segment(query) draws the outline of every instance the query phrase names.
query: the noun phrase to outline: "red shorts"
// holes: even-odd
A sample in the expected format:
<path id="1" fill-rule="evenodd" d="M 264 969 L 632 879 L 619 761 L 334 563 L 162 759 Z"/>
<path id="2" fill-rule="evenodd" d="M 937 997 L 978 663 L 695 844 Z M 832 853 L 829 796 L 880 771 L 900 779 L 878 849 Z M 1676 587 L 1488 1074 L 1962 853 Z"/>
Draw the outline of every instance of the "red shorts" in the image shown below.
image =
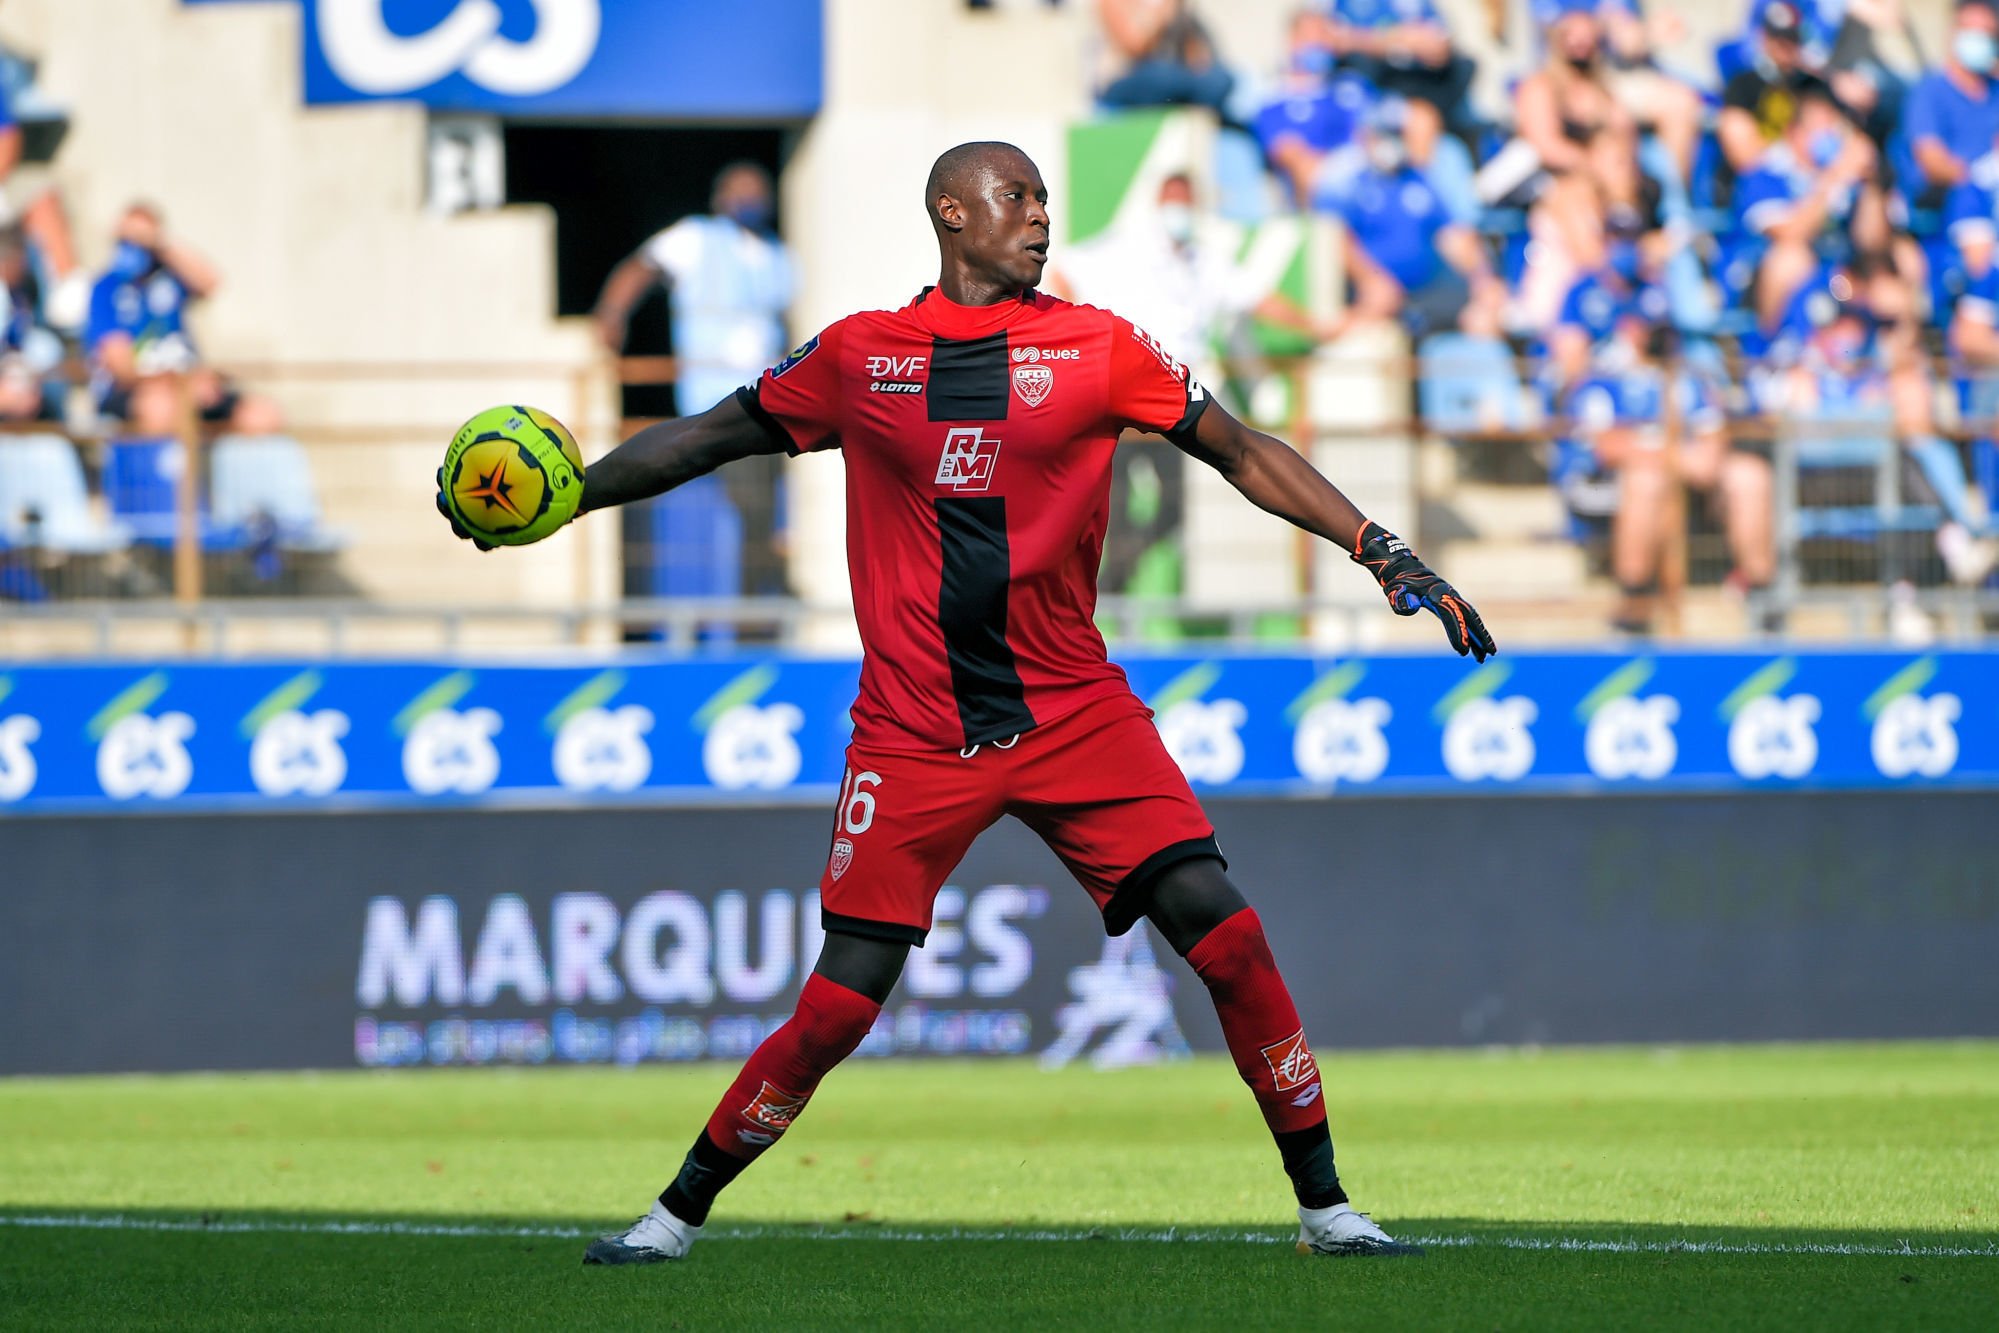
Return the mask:
<path id="1" fill-rule="evenodd" d="M 849 745 L 829 859 L 821 880 L 824 929 L 920 944 L 929 930 L 934 898 L 977 836 L 1004 815 L 1013 814 L 1038 834 L 1095 900 L 1112 935 L 1127 932 L 1144 913 L 1143 891 L 1161 870 L 1187 859 L 1221 856 L 1210 823 L 1150 721 L 1150 712 L 1132 695 L 1104 698 L 1006 743 L 988 743 L 966 753 L 871 751 L 858 743 Z"/>

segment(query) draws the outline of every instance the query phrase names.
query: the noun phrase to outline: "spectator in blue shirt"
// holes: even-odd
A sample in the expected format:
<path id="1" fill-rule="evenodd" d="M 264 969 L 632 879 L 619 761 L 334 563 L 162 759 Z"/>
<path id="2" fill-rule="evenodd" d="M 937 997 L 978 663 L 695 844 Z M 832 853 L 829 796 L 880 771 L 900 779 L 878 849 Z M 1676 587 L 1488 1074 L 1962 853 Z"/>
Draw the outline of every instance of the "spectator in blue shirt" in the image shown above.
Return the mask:
<path id="1" fill-rule="evenodd" d="M 1987 150 L 1969 163 L 1965 180 L 1951 189 L 1945 199 L 1944 218 L 1946 233 L 1956 252 L 1967 279 L 1973 283 L 1981 279 L 1991 270 L 1995 244 L 1999 244 L 1999 147 L 1988 145 Z"/>
<path id="2" fill-rule="evenodd" d="M 1416 335 L 1456 327 L 1482 331 L 1495 327 L 1504 292 L 1473 229 L 1455 220 L 1433 184 L 1411 163 L 1403 129 L 1406 107 L 1400 99 L 1388 98 L 1377 107 L 1362 138 L 1364 162 L 1321 187 L 1314 204 L 1344 221 L 1345 266 L 1354 293 L 1341 327 L 1399 318 Z"/>
<path id="3" fill-rule="evenodd" d="M 1948 54 L 1942 67 L 1928 72 L 1911 91 L 1903 110 L 1903 132 L 1921 179 L 1908 190 L 1914 202 L 1931 207 L 1941 202 L 1945 192 L 1967 180 L 1971 163 L 1990 150 L 1999 133 L 1999 92 L 1992 79 L 1999 62 L 1999 0 L 1959 0 Z"/>
<path id="4" fill-rule="evenodd" d="M 1621 595 L 1612 625 L 1623 632 L 1644 633 L 1650 628 L 1669 531 L 1667 523 L 1677 512 L 1671 501 L 1676 483 L 1707 495 L 1718 506 L 1733 565 L 1730 582 L 1742 591 L 1767 585 L 1775 571 L 1771 468 L 1766 458 L 1729 447 L 1721 405 L 1701 379 L 1673 365 L 1679 349 L 1671 330 L 1634 307 L 1619 317 L 1613 339 L 1569 399 L 1568 412 L 1576 436 L 1589 445 L 1596 467 L 1618 479 L 1618 503 L 1611 525 L 1611 567 Z"/>
<path id="5" fill-rule="evenodd" d="M 1585 375 L 1593 360 L 1609 346 L 1621 320 L 1635 315 L 1652 325 L 1670 322 L 1670 304 L 1665 289 L 1655 284 L 1639 238 L 1619 237 L 1608 243 L 1606 263 L 1581 275 L 1565 295 L 1559 315 L 1547 338 L 1547 367 L 1557 388 L 1572 384 Z"/>
<path id="6" fill-rule="evenodd" d="M 58 329 L 73 330 L 83 319 L 89 281 L 79 269 L 68 221 L 58 192 L 43 168 L 31 168 L 23 163 L 24 136 L 5 89 L 0 84 L 0 225 L 18 224 L 22 238 L 30 245 L 29 259 L 45 283 L 40 316 Z"/>
<path id="7" fill-rule="evenodd" d="M 1311 200 L 1314 182 L 1327 155 L 1354 140 L 1373 99 L 1373 90 L 1360 76 L 1334 72 L 1332 52 L 1319 41 L 1319 17 L 1303 10 L 1292 21 L 1287 61 L 1277 94 L 1262 107 L 1251 126 L 1269 164 L 1289 186 L 1294 202 L 1302 206 Z"/>
<path id="8" fill-rule="evenodd" d="M 60 339 L 41 325 L 39 293 L 28 254 L 27 241 L 19 226 L 0 227 L 0 420 L 23 421 L 44 417 L 53 403 L 45 395 L 43 380 L 62 358 Z"/>
<path id="9" fill-rule="evenodd" d="M 1375 89 L 1432 107 L 1442 125 L 1469 142 L 1479 130 L 1467 96 L 1476 71 L 1473 62 L 1455 50 L 1449 30 L 1432 0 L 1329 0 L 1321 26 L 1322 41 L 1336 55 L 1341 67 L 1367 80 Z M 1419 160 L 1428 158 L 1420 142 L 1414 146 Z"/>
<path id="10" fill-rule="evenodd" d="M 1850 248 L 1885 249 L 1889 240 L 1877 190 L 1863 202 L 1863 190 L 1869 190 L 1877 158 L 1870 140 L 1855 130 L 1824 94 L 1807 92 L 1783 138 L 1769 148 L 1737 183 L 1734 200 L 1736 228 L 1729 268 L 1754 267 L 1747 292 L 1759 324 L 1766 333 L 1773 329 L 1795 293 L 1825 261 L 1843 258 Z"/>
<path id="11" fill-rule="evenodd" d="M 92 366 L 92 381 L 100 414 L 126 422 L 136 436 L 176 435 L 179 417 L 176 393 L 166 375 L 185 372 L 204 420 L 233 423 L 244 401 L 217 372 L 202 366 L 185 319 L 191 302 L 211 295 L 220 282 L 217 270 L 198 252 L 166 235 L 158 208 L 141 202 L 128 207 L 119 224 L 111 265 L 92 288 L 84 345 Z M 274 427 L 260 419 L 259 432 Z"/>

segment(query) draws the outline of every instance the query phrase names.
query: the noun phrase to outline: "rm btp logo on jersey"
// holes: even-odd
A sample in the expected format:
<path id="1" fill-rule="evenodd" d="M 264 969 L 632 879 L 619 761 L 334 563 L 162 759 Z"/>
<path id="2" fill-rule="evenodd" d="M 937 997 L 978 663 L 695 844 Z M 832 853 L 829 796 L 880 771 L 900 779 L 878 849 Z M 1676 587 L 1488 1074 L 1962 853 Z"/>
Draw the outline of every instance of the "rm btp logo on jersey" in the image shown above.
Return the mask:
<path id="1" fill-rule="evenodd" d="M 983 437 L 983 427 L 951 428 L 946 435 L 935 481 L 937 485 L 950 487 L 961 493 L 978 493 L 988 491 L 993 478 L 1002 441 Z"/>

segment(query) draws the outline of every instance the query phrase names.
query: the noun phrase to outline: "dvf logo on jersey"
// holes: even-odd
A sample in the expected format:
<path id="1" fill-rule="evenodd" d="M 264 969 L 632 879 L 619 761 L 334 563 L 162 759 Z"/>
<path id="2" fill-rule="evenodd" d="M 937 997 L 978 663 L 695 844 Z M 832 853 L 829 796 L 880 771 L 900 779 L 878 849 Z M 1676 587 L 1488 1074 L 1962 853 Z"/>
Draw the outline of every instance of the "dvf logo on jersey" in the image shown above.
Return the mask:
<path id="1" fill-rule="evenodd" d="M 992 481 L 1002 441 L 983 438 L 983 427 L 961 427 L 951 429 L 947 432 L 936 477 L 936 485 L 951 487 L 960 492 L 986 492 Z"/>
<path id="2" fill-rule="evenodd" d="M 1036 407 L 1047 398 L 1052 388 L 1054 371 L 1048 366 L 1037 364 L 1021 364 L 1012 370 L 1014 391 L 1028 407 Z"/>

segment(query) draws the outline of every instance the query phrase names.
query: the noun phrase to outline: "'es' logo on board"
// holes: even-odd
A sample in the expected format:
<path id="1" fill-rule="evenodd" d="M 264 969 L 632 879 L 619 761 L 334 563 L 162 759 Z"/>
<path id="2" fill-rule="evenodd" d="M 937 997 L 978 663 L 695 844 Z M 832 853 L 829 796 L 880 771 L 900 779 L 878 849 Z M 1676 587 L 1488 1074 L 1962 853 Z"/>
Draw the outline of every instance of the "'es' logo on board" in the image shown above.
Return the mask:
<path id="1" fill-rule="evenodd" d="M 960 492 L 986 492 L 991 484 L 1001 441 L 984 439 L 982 427 L 951 428 L 946 436 L 935 481 L 937 485 L 950 487 Z"/>
<path id="2" fill-rule="evenodd" d="M 1052 388 L 1053 370 L 1048 366 L 1037 364 L 1024 364 L 1015 367 L 1012 372 L 1014 391 L 1029 408 L 1040 405 L 1048 396 Z"/>

